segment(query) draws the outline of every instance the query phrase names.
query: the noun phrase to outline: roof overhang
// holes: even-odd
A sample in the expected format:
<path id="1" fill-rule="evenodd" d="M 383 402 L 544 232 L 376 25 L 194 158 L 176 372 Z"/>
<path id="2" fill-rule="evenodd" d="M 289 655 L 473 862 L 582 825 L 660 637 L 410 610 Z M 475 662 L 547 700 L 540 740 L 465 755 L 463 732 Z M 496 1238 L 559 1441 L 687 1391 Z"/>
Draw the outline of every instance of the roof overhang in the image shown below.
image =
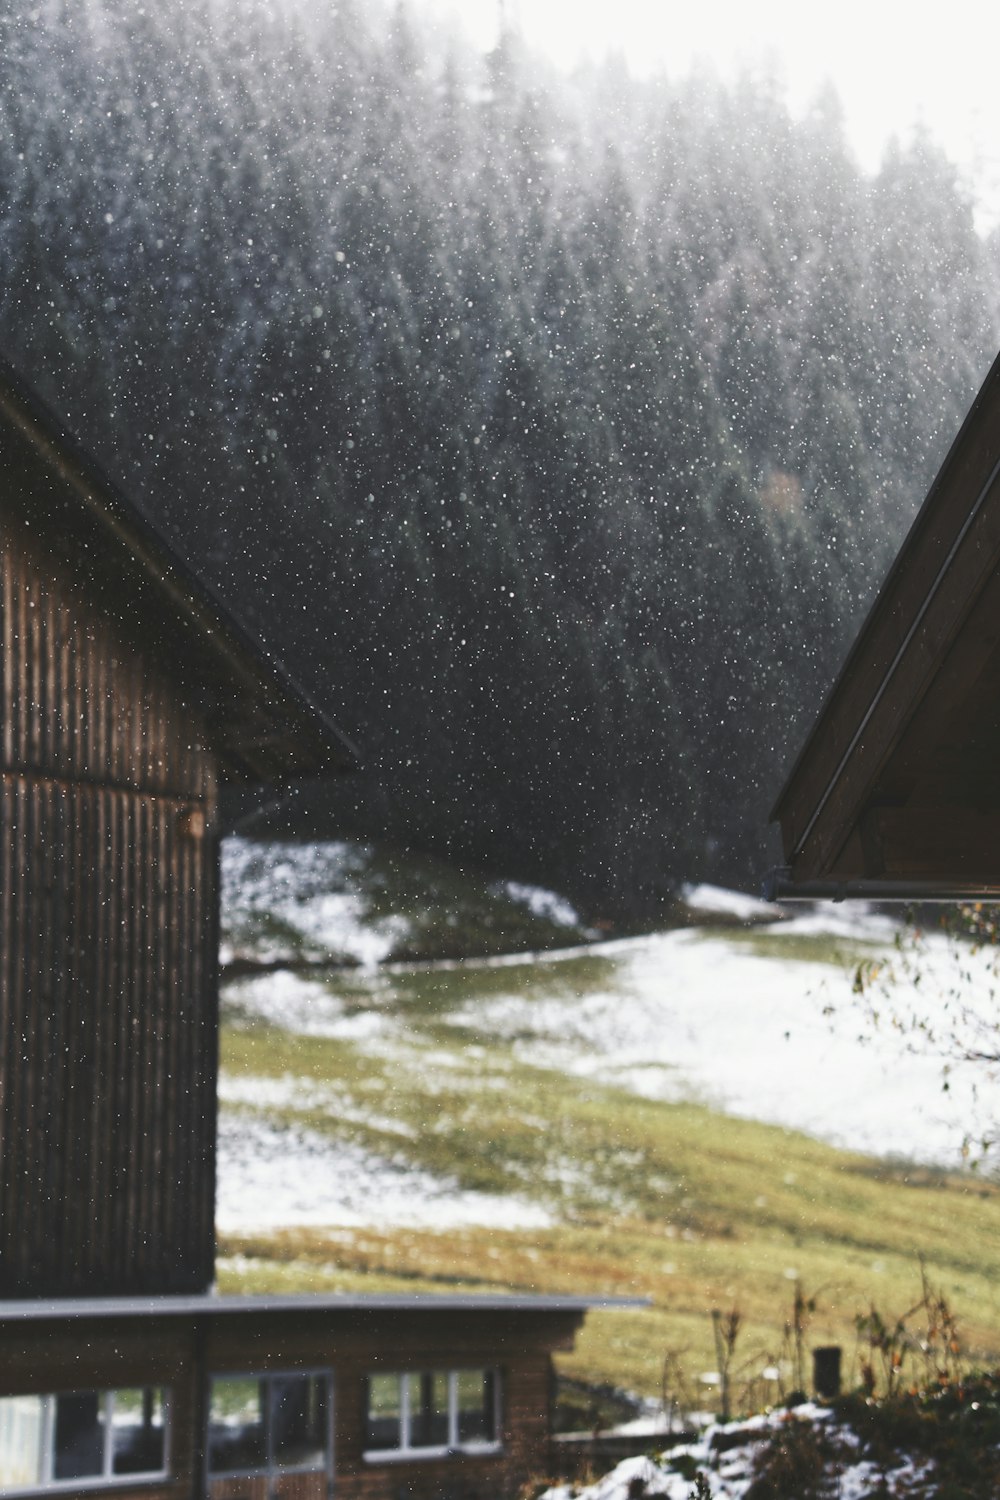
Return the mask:
<path id="1" fill-rule="evenodd" d="M 779 895 L 866 895 L 879 899 L 1000 898 L 1000 358 L 992 368 L 940 470 L 772 812 L 780 823 L 786 866 L 772 888 Z"/>
<path id="2" fill-rule="evenodd" d="M 170 1296 L 0 1300 L 0 1324 L 107 1319 L 194 1318 L 224 1319 L 265 1314 L 284 1319 L 292 1315 L 331 1318 L 381 1314 L 396 1315 L 407 1313 L 436 1316 L 443 1312 L 511 1316 L 562 1314 L 579 1317 L 594 1309 L 640 1309 L 650 1306 L 647 1298 L 612 1296 L 456 1294 L 452 1295 L 418 1294 L 238 1295 L 226 1296 L 209 1293 L 191 1296 Z"/>
<path id="3" fill-rule="evenodd" d="M 120 617 L 130 636 L 139 628 L 145 641 L 153 643 L 168 671 L 203 709 L 223 774 L 234 781 L 281 782 L 327 775 L 356 767 L 358 757 L 351 743 L 303 691 L 279 661 L 237 621 L 210 588 L 196 576 L 140 511 L 111 483 L 85 451 L 11 369 L 0 365 L 0 475 L 5 479 L 3 501 L 6 513 L 65 548 L 76 573 L 103 596 L 108 612 Z"/>

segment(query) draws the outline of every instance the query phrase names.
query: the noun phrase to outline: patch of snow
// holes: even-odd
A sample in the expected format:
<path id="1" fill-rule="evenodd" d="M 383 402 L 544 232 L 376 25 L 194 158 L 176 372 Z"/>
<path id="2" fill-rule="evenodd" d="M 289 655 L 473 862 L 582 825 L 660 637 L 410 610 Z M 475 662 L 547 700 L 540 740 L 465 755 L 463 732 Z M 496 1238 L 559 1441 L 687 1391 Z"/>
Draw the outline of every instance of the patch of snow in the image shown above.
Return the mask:
<path id="1" fill-rule="evenodd" d="M 627 1500 L 636 1493 L 672 1500 L 691 1500 L 693 1482 L 676 1471 L 671 1461 L 686 1459 L 697 1465 L 714 1500 L 744 1500 L 754 1482 L 754 1461 L 760 1441 L 791 1422 L 821 1423 L 838 1450 L 838 1473 L 831 1477 L 838 1500 L 865 1500 L 877 1493 L 888 1498 L 933 1493 L 934 1463 L 905 1457 L 899 1465 L 887 1471 L 860 1456 L 857 1436 L 851 1429 L 838 1423 L 829 1410 L 809 1403 L 790 1412 L 782 1409 L 741 1422 L 709 1426 L 698 1441 L 669 1449 L 658 1461 L 646 1455 L 627 1458 L 591 1485 L 580 1487 L 563 1483 L 545 1490 L 539 1500 Z M 746 1433 L 747 1442 L 719 1449 L 714 1446 L 716 1435 L 737 1436 Z"/>
<path id="2" fill-rule="evenodd" d="M 581 927 L 581 920 L 576 910 L 565 898 L 554 892 L 540 887 L 511 880 L 502 882 L 493 888 L 497 894 L 505 895 L 518 904 L 526 907 L 534 915 L 562 926 L 571 927 Z"/>
<path id="3" fill-rule="evenodd" d="M 815 907 L 797 907 L 785 908 L 787 915 L 781 926 L 782 935 L 820 935 L 837 937 L 856 942 L 892 943 L 902 926 L 898 917 L 876 909 L 868 902 L 852 900 L 839 903 L 829 902 L 817 903 Z"/>
<path id="4" fill-rule="evenodd" d="M 354 1009 L 347 1013 L 343 1000 L 324 982 L 307 978 L 286 969 L 244 980 L 234 981 L 227 986 L 226 999 L 245 1015 L 255 1017 L 284 1030 L 304 1035 L 312 1035 L 344 1040 L 368 1040 L 387 1031 L 387 1019 L 376 1009 Z"/>
<path id="5" fill-rule="evenodd" d="M 444 1229 L 470 1225 L 500 1228 L 542 1229 L 552 1226 L 549 1214 L 538 1205 L 511 1197 L 462 1190 L 452 1181 L 441 1179 L 404 1162 L 393 1162 L 348 1142 L 332 1142 L 317 1132 L 298 1128 L 280 1128 L 263 1120 L 223 1112 L 219 1123 L 216 1225 L 222 1233 L 264 1232 L 295 1226 L 348 1226 Z"/>
<path id="6" fill-rule="evenodd" d="M 822 933 L 860 945 L 856 951 L 899 969 L 899 980 L 883 1009 L 956 1017 L 950 994 L 957 973 L 946 942 L 935 936 L 926 941 L 920 976 L 906 973 L 891 943 L 898 924 L 858 902 L 756 928 L 775 949 L 762 954 L 743 933 L 707 938 L 698 928 L 574 947 L 554 952 L 424 966 L 469 975 L 472 995 L 479 970 L 510 970 L 511 985 L 457 1005 L 445 1018 L 483 1039 L 507 1039 L 519 1061 L 559 1069 L 653 1099 L 703 1102 L 721 1110 L 801 1130 L 841 1146 L 889 1157 L 959 1166 L 969 1122 L 1000 1117 L 1000 1089 L 982 1065 L 954 1065 L 943 1093 L 940 1058 L 929 1045 L 919 1055 L 891 1025 L 872 1036 L 852 992 L 853 974 L 833 963 L 780 956 L 780 941 Z M 339 1038 L 421 1074 L 428 1095 L 461 1088 L 508 1087 L 498 1058 L 487 1073 L 467 1049 L 414 1048 L 414 1041 L 393 1010 L 393 986 L 409 966 L 387 965 L 361 985 L 371 993 L 371 1007 L 363 1008 L 355 983 L 350 1008 L 326 984 L 291 974 L 273 974 L 234 984 L 228 993 L 243 1010 L 289 1030 Z M 987 1021 L 995 1014 L 993 954 L 968 951 L 964 956 L 966 1001 Z"/>
<path id="7" fill-rule="evenodd" d="M 685 905 L 693 911 L 709 914 L 725 915 L 741 921 L 757 921 L 783 917 L 787 913 L 784 907 L 747 894 L 707 884 L 685 885 L 681 889 L 681 896 Z"/>
<path id="8" fill-rule="evenodd" d="M 242 1078 L 223 1071 L 219 1076 L 218 1096 L 222 1106 L 242 1106 L 259 1110 L 277 1110 L 296 1113 L 320 1113 L 335 1121 L 362 1125 L 370 1129 L 411 1139 L 416 1138 L 417 1132 L 413 1127 L 390 1116 L 359 1108 L 350 1095 L 343 1090 L 286 1073 L 277 1077 L 250 1076 Z"/>
<path id="9" fill-rule="evenodd" d="M 383 961 L 411 933 L 411 924 L 404 916 L 396 914 L 365 922 L 369 906 L 368 900 L 357 893 L 345 892 L 320 895 L 299 904 L 280 903 L 272 908 L 276 915 L 298 931 L 307 942 L 331 952 L 348 954 L 370 968 Z"/>
<path id="10" fill-rule="evenodd" d="M 369 968 L 385 959 L 411 932 L 411 923 L 400 914 L 369 919 L 370 904 L 364 895 L 349 888 L 348 881 L 362 873 L 372 855 L 369 848 L 345 842 L 309 843 L 275 842 L 260 844 L 237 837 L 223 841 L 221 868 L 223 911 L 231 930 L 271 915 L 286 925 L 304 946 L 325 953 L 350 956 Z M 251 944 L 257 956 L 286 957 L 280 942 L 263 936 Z M 232 956 L 233 942 L 226 942 L 227 956 Z"/>
<path id="11" fill-rule="evenodd" d="M 997 1117 L 984 1094 L 995 1087 L 979 1067 L 953 1067 L 947 1093 L 941 1091 L 941 1060 L 930 1052 L 915 1056 L 900 1035 L 891 1032 L 864 1041 L 850 974 L 830 964 L 754 954 L 743 942 L 705 937 L 692 929 L 595 947 L 592 951 L 615 959 L 606 976 L 575 993 L 548 981 L 542 965 L 535 985 L 456 1008 L 451 1019 L 512 1040 L 515 1055 L 526 1062 L 556 1068 L 667 1101 L 699 1100 L 730 1113 L 798 1129 L 844 1147 L 880 1155 L 958 1165 L 962 1141 L 970 1120 Z M 940 998 L 948 970 L 924 974 L 917 991 L 902 989 L 897 1002 L 905 1010 L 908 994 L 930 1013 Z M 978 987 L 987 995 L 995 983 L 983 966 Z M 794 921 L 773 929 L 785 935 Z"/>

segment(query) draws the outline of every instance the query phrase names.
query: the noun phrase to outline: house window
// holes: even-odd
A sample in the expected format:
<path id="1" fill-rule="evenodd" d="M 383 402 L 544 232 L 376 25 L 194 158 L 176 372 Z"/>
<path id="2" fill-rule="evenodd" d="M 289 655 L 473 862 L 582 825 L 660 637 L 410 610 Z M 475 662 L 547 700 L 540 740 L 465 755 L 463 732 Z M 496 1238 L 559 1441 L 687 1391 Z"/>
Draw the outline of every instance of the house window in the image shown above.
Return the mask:
<path id="1" fill-rule="evenodd" d="M 168 1394 L 160 1388 L 144 1387 L 40 1395 L 23 1395 L 0 1398 L 0 1494 L 32 1490 L 56 1490 L 65 1486 L 123 1484 L 134 1478 L 164 1477 L 167 1464 Z"/>
<path id="2" fill-rule="evenodd" d="M 211 1379 L 208 1439 L 208 1465 L 211 1478 L 256 1475 L 274 1476 L 290 1472 L 331 1472 L 330 1376 L 328 1371 L 286 1374 L 221 1376 Z"/>
<path id="3" fill-rule="evenodd" d="M 495 1370 L 472 1370 L 371 1374 L 367 1381 L 366 1458 L 406 1455 L 415 1457 L 462 1452 L 496 1451 L 499 1447 L 499 1383 Z"/>

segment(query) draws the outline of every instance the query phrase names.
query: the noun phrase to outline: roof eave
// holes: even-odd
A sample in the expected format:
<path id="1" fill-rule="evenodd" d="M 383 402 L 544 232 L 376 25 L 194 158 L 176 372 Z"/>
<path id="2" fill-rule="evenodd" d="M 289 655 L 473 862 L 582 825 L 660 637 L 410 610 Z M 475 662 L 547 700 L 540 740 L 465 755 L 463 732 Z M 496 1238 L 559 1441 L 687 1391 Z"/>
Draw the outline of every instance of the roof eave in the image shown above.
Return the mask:
<path id="1" fill-rule="evenodd" d="M 909 655 L 912 661 L 922 644 L 918 638 L 929 604 L 947 579 L 984 504 L 996 498 L 1000 468 L 1000 360 L 998 356 L 977 395 L 803 745 L 771 811 L 771 820 L 781 823 L 785 857 L 794 880 L 800 873 L 811 880 L 832 873 L 838 837 L 842 849 L 850 833 L 849 823 L 819 842 L 815 837 L 833 797 L 848 771 L 860 778 L 858 749 L 865 734 L 881 712 L 883 744 L 902 734 L 904 722 L 890 719 L 889 684 Z M 885 756 L 864 768 L 867 786 L 873 785 Z M 962 597 L 955 606 L 967 614 L 973 601 Z M 947 624 L 953 635 L 962 617 L 958 615 Z M 822 843 L 822 853 L 810 855 L 811 843 Z M 863 801 L 856 789 L 853 802 Z"/>
<path id="2" fill-rule="evenodd" d="M 272 723 L 288 732 L 276 737 L 297 750 L 283 754 L 282 777 L 329 775 L 359 768 L 359 752 L 282 665 L 231 613 L 215 592 L 178 556 L 145 515 L 122 494 L 48 408 L 9 366 L 0 363 L 0 412 L 75 495 L 101 530 L 109 533 L 156 586 L 201 645 L 213 653 L 219 671 L 242 687 L 254 702 L 264 704 Z M 227 747 L 222 736 L 221 759 L 246 780 L 271 780 L 257 770 L 250 745 L 236 737 Z"/>

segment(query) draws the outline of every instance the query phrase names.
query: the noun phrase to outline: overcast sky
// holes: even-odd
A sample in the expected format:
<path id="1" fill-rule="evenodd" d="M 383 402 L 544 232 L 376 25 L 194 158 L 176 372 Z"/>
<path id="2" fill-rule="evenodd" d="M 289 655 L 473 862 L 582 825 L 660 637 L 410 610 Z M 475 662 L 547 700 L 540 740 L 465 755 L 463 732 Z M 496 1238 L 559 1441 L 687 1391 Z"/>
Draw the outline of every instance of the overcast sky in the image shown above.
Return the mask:
<path id="1" fill-rule="evenodd" d="M 836 6 L 817 7 L 803 0 L 689 0 L 682 4 L 648 0 L 505 0 L 508 14 L 516 16 L 525 39 L 568 67 L 584 54 L 598 58 L 614 48 L 623 52 L 633 69 L 645 71 L 663 66 L 670 75 L 685 74 L 699 58 L 713 63 L 725 76 L 743 62 L 774 67 L 786 84 L 792 108 L 805 108 L 826 80 L 832 81 L 843 103 L 847 134 L 863 166 L 873 170 L 893 132 L 905 138 L 919 120 L 958 164 L 983 202 L 984 220 L 1000 220 L 1000 145 L 997 62 L 1000 51 L 1000 8 L 988 0 L 952 0 L 946 5 L 901 4 L 898 0 L 843 0 Z M 487 47 L 495 37 L 500 0 L 413 0 L 423 11 L 455 10 L 470 38 Z"/>

